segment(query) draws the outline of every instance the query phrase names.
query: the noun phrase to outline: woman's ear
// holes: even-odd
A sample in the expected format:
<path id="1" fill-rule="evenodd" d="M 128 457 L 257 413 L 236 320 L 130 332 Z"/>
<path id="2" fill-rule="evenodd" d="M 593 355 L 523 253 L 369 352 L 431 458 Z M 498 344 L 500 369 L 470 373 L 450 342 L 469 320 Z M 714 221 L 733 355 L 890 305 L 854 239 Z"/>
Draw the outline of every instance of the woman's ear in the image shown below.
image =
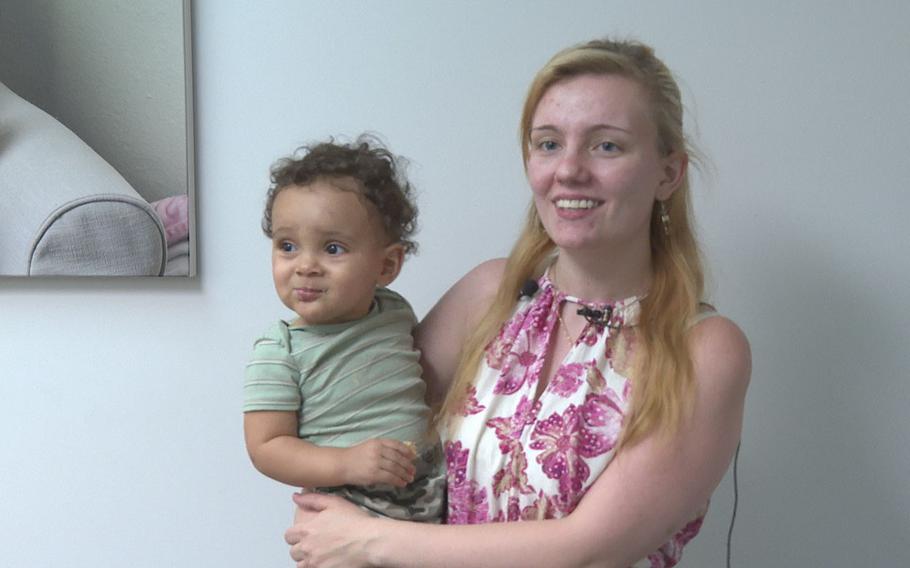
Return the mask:
<path id="1" fill-rule="evenodd" d="M 657 193 L 655 197 L 659 201 L 666 201 L 680 185 L 685 177 L 688 165 L 688 155 L 684 152 L 674 152 L 663 159 L 662 163 L 663 169 L 663 177 L 658 187 Z"/>
<path id="2" fill-rule="evenodd" d="M 381 270 L 377 280 L 377 285 L 381 287 L 385 287 L 392 283 L 397 277 L 402 267 L 404 259 L 404 246 L 399 243 L 394 243 L 385 247 Z"/>

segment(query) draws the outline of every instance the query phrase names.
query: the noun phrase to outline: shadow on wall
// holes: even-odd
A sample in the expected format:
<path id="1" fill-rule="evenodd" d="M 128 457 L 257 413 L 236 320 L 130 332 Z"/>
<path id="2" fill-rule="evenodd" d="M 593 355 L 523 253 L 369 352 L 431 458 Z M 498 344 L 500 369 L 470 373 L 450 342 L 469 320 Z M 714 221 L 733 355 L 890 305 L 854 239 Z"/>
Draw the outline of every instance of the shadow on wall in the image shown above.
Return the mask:
<path id="1" fill-rule="evenodd" d="M 55 75 L 54 70 L 59 67 L 56 43 L 53 39 L 52 26 L 47 24 L 52 21 L 52 3 L 23 0 L 5 0 L 0 11 L 0 51 L 4 52 L 5 57 L 0 58 L 0 81 L 29 101 L 44 110 L 56 108 L 56 89 L 52 84 Z M 20 63 L 19 58 L 9 54 L 29 53 L 27 64 Z"/>

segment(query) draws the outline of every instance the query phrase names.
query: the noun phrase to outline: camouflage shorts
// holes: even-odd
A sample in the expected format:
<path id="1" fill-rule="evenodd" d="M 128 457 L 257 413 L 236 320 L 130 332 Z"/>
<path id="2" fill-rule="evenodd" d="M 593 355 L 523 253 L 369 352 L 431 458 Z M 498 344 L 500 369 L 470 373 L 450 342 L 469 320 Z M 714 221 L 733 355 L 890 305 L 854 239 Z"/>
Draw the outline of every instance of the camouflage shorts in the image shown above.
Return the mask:
<path id="1" fill-rule="evenodd" d="M 416 460 L 417 469 L 414 481 L 404 488 L 381 485 L 367 487 L 355 486 L 345 486 L 330 488 L 320 488 L 319 492 L 341 496 L 376 516 L 420 522 L 437 523 L 442 522 L 446 507 L 446 472 L 441 445 L 437 444 L 421 450 Z"/>

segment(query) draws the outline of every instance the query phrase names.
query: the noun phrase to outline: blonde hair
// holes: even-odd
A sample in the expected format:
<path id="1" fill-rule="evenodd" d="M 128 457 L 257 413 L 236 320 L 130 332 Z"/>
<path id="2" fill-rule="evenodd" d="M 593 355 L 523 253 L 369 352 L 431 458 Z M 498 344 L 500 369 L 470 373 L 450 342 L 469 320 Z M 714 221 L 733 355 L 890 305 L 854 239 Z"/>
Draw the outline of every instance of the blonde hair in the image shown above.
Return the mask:
<path id="1" fill-rule="evenodd" d="M 639 322 L 635 329 L 635 361 L 631 376 L 633 386 L 630 407 L 624 422 L 622 444 L 633 443 L 654 430 L 673 432 L 692 398 L 693 371 L 687 336 L 688 326 L 698 311 L 703 292 L 703 269 L 692 225 L 688 172 L 681 183 L 664 203 L 671 220 L 668 233 L 664 228 L 656 200 L 652 209 L 650 224 L 651 259 L 653 278 L 647 296 L 641 301 Z M 539 101 L 553 84 L 585 74 L 625 76 L 640 84 L 649 97 L 651 115 L 657 127 L 658 148 L 662 155 L 677 153 L 687 157 L 694 154 L 683 133 L 683 109 L 679 88 L 670 71 L 655 55 L 650 47 L 635 41 L 596 40 L 558 52 L 537 74 L 530 86 L 521 115 L 520 135 L 523 160 L 527 167 L 532 119 Z M 523 229 L 508 258 L 502 281 L 492 305 L 464 346 L 452 386 L 440 411 L 439 420 L 457 418 L 469 385 L 473 382 L 486 350 L 514 309 L 521 287 L 528 279 L 539 277 L 548 259 L 557 248 L 547 234 L 532 203 L 529 209 Z"/>

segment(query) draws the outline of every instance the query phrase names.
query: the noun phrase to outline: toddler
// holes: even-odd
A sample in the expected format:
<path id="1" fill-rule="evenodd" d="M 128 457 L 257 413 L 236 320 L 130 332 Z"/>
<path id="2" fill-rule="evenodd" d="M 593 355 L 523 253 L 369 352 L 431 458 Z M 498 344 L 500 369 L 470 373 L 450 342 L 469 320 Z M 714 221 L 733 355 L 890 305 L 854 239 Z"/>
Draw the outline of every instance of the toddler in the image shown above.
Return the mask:
<path id="1" fill-rule="evenodd" d="M 398 275 L 406 254 L 413 251 L 416 208 L 411 202 L 411 188 L 393 155 L 372 138 L 361 136 L 353 144 L 323 143 L 302 149 L 304 153 L 278 161 L 273 167 L 262 228 L 272 242 L 272 272 L 278 297 L 298 316 L 290 322 L 279 321 L 254 343 L 252 358 L 245 372 L 244 429 L 247 449 L 255 467 L 264 474 L 289 485 L 338 494 L 379 516 L 439 523 L 444 505 L 444 473 L 438 441 L 427 433 L 430 411 L 424 400 L 425 388 L 411 334 L 417 320 L 407 300 L 386 288 Z"/>

